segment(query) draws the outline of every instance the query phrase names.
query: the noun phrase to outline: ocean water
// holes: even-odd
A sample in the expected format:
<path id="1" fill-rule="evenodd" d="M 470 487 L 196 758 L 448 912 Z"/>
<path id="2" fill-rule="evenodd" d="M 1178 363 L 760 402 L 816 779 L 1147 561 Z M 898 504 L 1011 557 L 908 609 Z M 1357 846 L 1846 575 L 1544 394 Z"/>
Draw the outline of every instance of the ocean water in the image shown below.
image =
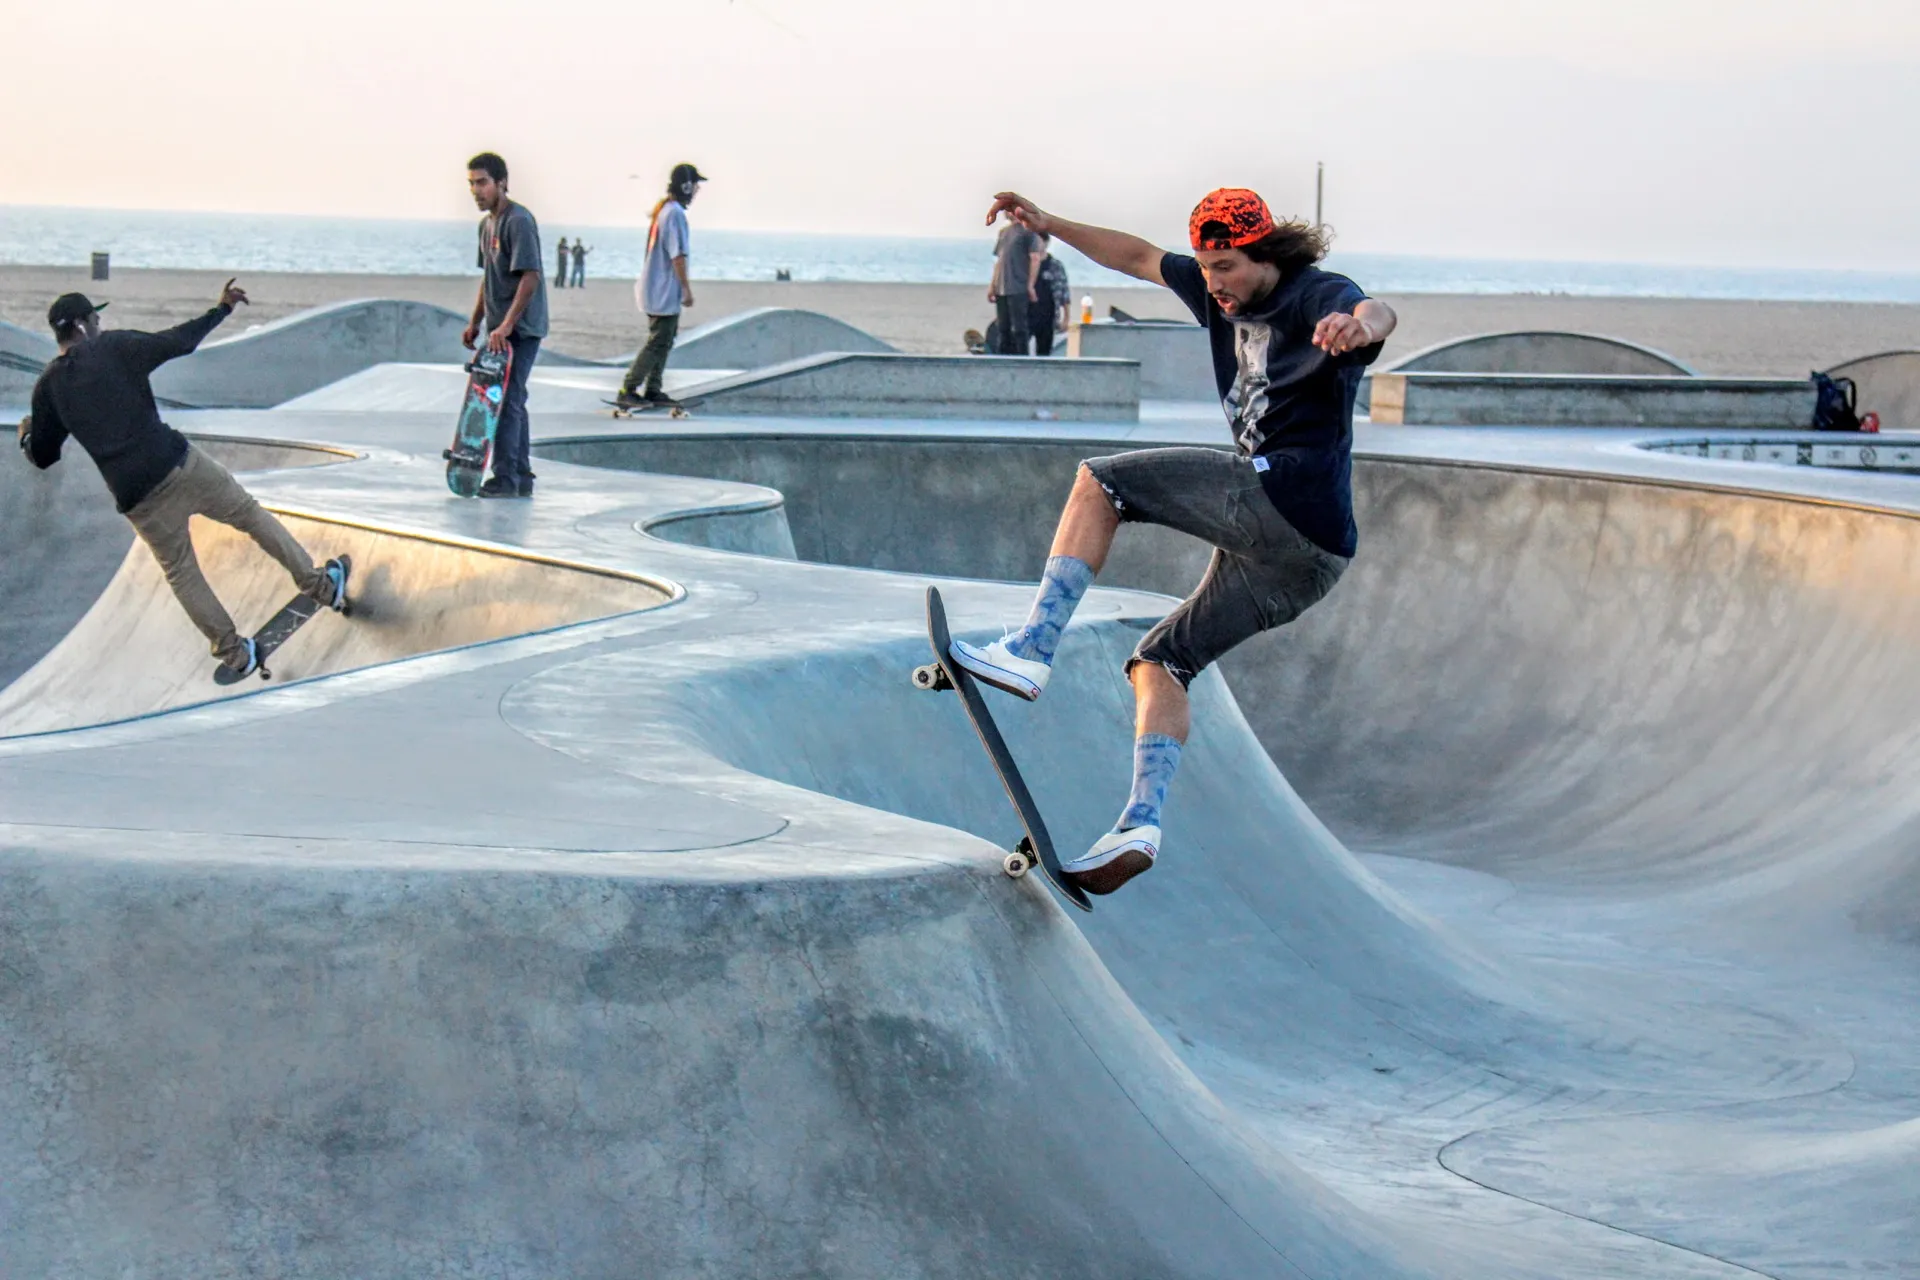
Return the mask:
<path id="1" fill-rule="evenodd" d="M 474 274 L 474 221 L 446 222 L 0 206 L 0 264 L 84 264 L 92 251 L 110 252 L 115 266 L 217 270 L 450 275 Z M 1920 274 L 1449 258 L 1338 252 L 1328 262 L 1376 293 L 1561 294 L 1579 296 L 1671 297 L 1920 303 Z M 695 224 L 695 278 L 726 280 L 772 280 L 778 270 L 790 271 L 794 280 L 984 284 L 989 276 L 991 236 L 961 239 L 705 230 Z M 645 249 L 645 228 L 573 226 L 550 221 L 541 228 L 548 242 L 583 235 L 590 246 L 589 275 L 631 278 L 638 273 Z M 1076 290 L 1133 283 L 1058 245 Z"/>

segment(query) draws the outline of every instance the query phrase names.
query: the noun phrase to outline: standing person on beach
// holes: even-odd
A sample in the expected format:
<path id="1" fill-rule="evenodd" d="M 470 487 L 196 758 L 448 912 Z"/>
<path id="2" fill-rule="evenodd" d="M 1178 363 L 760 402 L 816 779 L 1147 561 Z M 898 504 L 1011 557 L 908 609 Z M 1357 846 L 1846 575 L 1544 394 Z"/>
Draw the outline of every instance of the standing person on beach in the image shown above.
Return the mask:
<path id="1" fill-rule="evenodd" d="M 576 288 L 583 287 L 585 282 L 585 263 L 587 255 L 591 250 L 577 237 L 572 249 L 572 274 L 571 285 Z"/>
<path id="2" fill-rule="evenodd" d="M 568 239 L 564 235 L 557 243 L 557 267 L 554 279 L 554 288 L 567 288 L 569 271 L 570 251 Z"/>
<path id="3" fill-rule="evenodd" d="M 1208 330 L 1216 381 L 1237 449 L 1160 448 L 1089 459 L 1081 463 L 1025 626 L 983 647 L 954 641 L 953 658 L 984 682 L 1033 700 L 1043 691 L 1063 628 L 1102 565 L 1121 522 L 1162 524 L 1214 544 L 1211 562 L 1195 592 L 1145 635 L 1126 664 L 1137 708 L 1133 791 L 1112 830 L 1063 870 L 1088 893 L 1108 894 L 1153 865 L 1161 846 L 1161 809 L 1190 728 L 1188 686 L 1201 670 L 1250 636 L 1291 621 L 1333 589 L 1358 547 L 1351 500 L 1352 416 L 1358 381 L 1398 322 L 1390 307 L 1365 295 L 1353 281 L 1315 266 L 1327 250 L 1322 229 L 1301 220 L 1276 222 L 1263 199 L 1247 189 L 1220 189 L 1206 196 L 1190 214 L 1191 256 L 1164 251 L 1137 237 L 1052 216 L 1013 192 L 997 194 L 987 216 L 1057 237 L 1101 265 L 1173 290 Z"/>
<path id="4" fill-rule="evenodd" d="M 33 387 L 30 415 L 19 423 L 19 445 L 41 470 L 55 465 L 69 436 L 78 440 L 97 466 L 119 509 L 152 552 L 182 608 L 207 640 L 215 657 L 238 675 L 249 675 L 260 666 L 255 640 L 240 635 L 198 566 L 188 522 L 196 514 L 244 532 L 287 570 L 298 590 L 328 609 L 344 609 L 348 569 L 339 559 L 317 569 L 307 551 L 221 465 L 160 419 L 149 378 L 162 363 L 188 354 L 239 305 L 248 304 L 246 292 L 229 279 L 214 307 L 198 318 L 162 332 L 100 331 L 99 306 L 75 292 L 57 298 L 47 313 L 59 350 Z"/>
<path id="5" fill-rule="evenodd" d="M 625 378 L 615 401 L 620 408 L 673 408 L 679 404 L 664 391 L 663 377 L 683 308 L 695 305 L 688 270 L 690 239 L 686 210 L 706 179 L 693 164 L 681 162 L 672 169 L 665 196 L 656 203 L 650 219 L 646 264 L 635 288 L 636 302 L 648 319 L 648 335 Z"/>
<path id="6" fill-rule="evenodd" d="M 483 215 L 478 228 L 478 261 L 484 275 L 469 323 L 461 339 L 472 350 L 484 322 L 490 352 L 511 351 L 511 366 L 496 431 L 492 476 L 478 490 L 482 498 L 524 498 L 532 496 L 535 477 L 530 465 L 530 425 L 526 406 L 529 378 L 548 328 L 548 305 L 537 223 L 531 212 L 508 197 L 508 166 L 498 154 L 485 151 L 468 161 L 469 190 Z"/>
<path id="7" fill-rule="evenodd" d="M 1035 301 L 1031 307 L 1030 320 L 1035 356 L 1046 357 L 1051 356 L 1056 332 L 1064 332 L 1071 293 L 1064 265 L 1048 252 L 1052 237 L 1041 235 L 1038 239 L 1042 256 L 1036 280 Z"/>
<path id="8" fill-rule="evenodd" d="M 1032 230 L 1010 219 L 1000 232 L 995 243 L 995 265 L 987 299 L 995 304 L 999 354 L 1028 355 L 1030 310 L 1037 299 L 1037 274 L 1043 254 L 1038 237 Z"/>

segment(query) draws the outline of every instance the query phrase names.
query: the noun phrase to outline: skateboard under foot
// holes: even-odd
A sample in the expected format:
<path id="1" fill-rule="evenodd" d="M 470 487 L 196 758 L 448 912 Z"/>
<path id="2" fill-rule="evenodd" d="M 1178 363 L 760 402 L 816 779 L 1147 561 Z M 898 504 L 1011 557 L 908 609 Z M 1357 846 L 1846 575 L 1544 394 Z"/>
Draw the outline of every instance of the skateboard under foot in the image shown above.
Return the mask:
<path id="1" fill-rule="evenodd" d="M 1038 863 L 1061 896 L 1083 911 L 1091 912 L 1092 906 L 1085 892 L 1066 878 L 1040 813 L 986 705 L 977 681 L 951 657 L 951 640 L 943 601 L 937 587 L 927 588 L 926 605 L 929 639 L 936 661 L 916 668 L 911 675 L 915 687 L 927 691 L 957 691 L 969 720 L 982 743 L 1026 834 L 1002 860 L 1002 869 L 1010 878 L 1021 878 Z"/>
<path id="2" fill-rule="evenodd" d="M 271 655 L 324 607 L 303 592 L 297 594 L 272 616 L 254 636 L 258 665 L 249 675 L 256 675 L 263 680 L 272 679 L 267 662 Z M 219 686 L 231 686 L 249 677 L 238 673 L 224 663 L 218 663 L 212 677 Z M 326 562 L 329 566 L 337 564 L 342 568 L 344 581 L 351 582 L 351 561 L 349 556 L 342 555 Z M 340 611 L 344 615 L 351 614 L 352 605 L 349 599 Z"/>

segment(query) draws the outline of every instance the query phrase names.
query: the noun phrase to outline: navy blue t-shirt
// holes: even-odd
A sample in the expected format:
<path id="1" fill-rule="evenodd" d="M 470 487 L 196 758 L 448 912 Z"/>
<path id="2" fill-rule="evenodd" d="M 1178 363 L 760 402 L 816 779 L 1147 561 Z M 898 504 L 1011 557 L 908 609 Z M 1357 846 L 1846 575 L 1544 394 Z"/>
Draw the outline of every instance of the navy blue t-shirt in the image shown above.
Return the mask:
<path id="1" fill-rule="evenodd" d="M 1262 486 L 1283 516 L 1303 535 L 1327 551 L 1348 558 L 1358 549 L 1351 494 L 1352 414 L 1362 372 L 1380 353 L 1381 343 L 1332 357 L 1311 343 L 1318 322 L 1333 312 L 1351 313 L 1367 296 L 1351 279 L 1309 266 L 1282 280 L 1272 293 L 1242 315 L 1227 317 L 1209 295 L 1202 270 L 1193 256 L 1167 253 L 1160 264 L 1164 281 L 1208 330 L 1216 382 L 1240 452 L 1267 461 Z"/>

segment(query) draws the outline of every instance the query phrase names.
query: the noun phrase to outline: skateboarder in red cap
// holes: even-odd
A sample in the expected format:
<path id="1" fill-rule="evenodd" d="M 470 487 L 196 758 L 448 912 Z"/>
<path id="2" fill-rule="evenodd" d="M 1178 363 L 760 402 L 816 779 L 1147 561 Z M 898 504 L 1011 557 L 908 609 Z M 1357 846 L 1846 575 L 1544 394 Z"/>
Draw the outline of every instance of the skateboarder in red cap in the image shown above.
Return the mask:
<path id="1" fill-rule="evenodd" d="M 97 465 L 124 516 L 153 553 L 181 605 L 210 644 L 214 656 L 239 676 L 258 670 L 261 658 L 254 640 L 240 635 L 198 566 L 189 530 L 189 517 L 198 515 L 243 531 L 288 571 L 298 589 L 326 608 L 345 609 L 347 571 L 339 560 L 317 568 L 304 548 L 220 464 L 160 419 L 148 376 L 163 363 L 188 354 L 248 296 L 229 279 L 216 306 L 198 318 L 159 333 L 124 330 L 101 332 L 98 305 L 77 292 L 60 296 L 47 315 L 60 349 L 33 387 L 30 415 L 19 423 L 19 446 L 42 470 L 55 465 L 69 436 L 77 439 Z"/>
<path id="2" fill-rule="evenodd" d="M 991 226 L 1000 216 L 1069 244 L 1099 264 L 1173 290 L 1208 330 L 1217 385 L 1237 450 L 1162 447 L 1082 461 L 1027 622 L 1018 632 L 982 647 L 954 641 L 953 658 L 981 680 L 1031 700 L 1041 696 L 1063 627 L 1100 569 L 1122 521 L 1157 523 L 1199 537 L 1215 547 L 1209 567 L 1193 593 L 1145 636 L 1126 664 L 1137 705 L 1133 792 L 1113 829 L 1063 870 L 1088 893 L 1109 893 L 1153 865 L 1161 846 L 1160 811 L 1190 727 L 1188 685 L 1209 664 L 1257 632 L 1286 624 L 1330 592 L 1357 550 L 1351 498 L 1352 413 L 1359 379 L 1397 323 L 1395 313 L 1345 277 L 1318 268 L 1327 248 L 1322 229 L 1301 221 L 1278 221 L 1254 191 L 1221 188 L 1204 197 L 1189 218 L 1193 255 L 1170 253 L 1127 233 L 1081 224 L 1048 213 L 1014 192 L 999 193 L 986 216 Z"/>

